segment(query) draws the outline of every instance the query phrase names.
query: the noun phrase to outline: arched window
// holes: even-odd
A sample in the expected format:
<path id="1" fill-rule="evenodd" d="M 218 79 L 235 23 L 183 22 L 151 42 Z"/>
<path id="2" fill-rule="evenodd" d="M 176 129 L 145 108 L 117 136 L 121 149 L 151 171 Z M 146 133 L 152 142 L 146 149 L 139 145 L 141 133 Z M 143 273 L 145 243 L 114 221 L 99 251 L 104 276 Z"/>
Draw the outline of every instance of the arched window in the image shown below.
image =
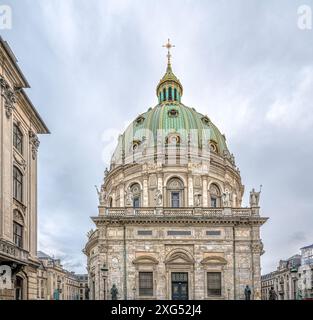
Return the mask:
<path id="1" fill-rule="evenodd" d="M 163 92 L 163 101 L 167 100 L 166 99 L 166 90 L 164 87 Z"/>
<path id="2" fill-rule="evenodd" d="M 219 189 L 217 185 L 213 184 L 210 187 L 210 193 L 211 207 L 216 208 L 216 207 L 220 207 L 221 199 L 221 194 Z"/>
<path id="3" fill-rule="evenodd" d="M 169 93 L 169 100 L 172 100 L 172 87 L 169 87 L 168 91 Z"/>
<path id="4" fill-rule="evenodd" d="M 174 92 L 174 100 L 177 101 L 177 90 L 175 87 Z"/>
<path id="5" fill-rule="evenodd" d="M 13 198 L 21 202 L 23 201 L 23 176 L 21 172 L 18 168 L 14 166 L 13 169 Z"/>
<path id="6" fill-rule="evenodd" d="M 113 206 L 113 199 L 111 196 L 109 199 L 109 207 L 112 208 Z"/>
<path id="7" fill-rule="evenodd" d="M 133 202 L 133 208 L 139 208 L 141 204 L 140 201 L 141 195 L 141 191 L 140 186 L 137 182 L 130 187 L 130 189 L 132 194 Z"/>
<path id="8" fill-rule="evenodd" d="M 178 208 L 183 206 L 183 197 L 184 185 L 182 181 L 180 179 L 176 178 L 172 178 L 168 183 L 167 186 L 167 194 L 169 201 L 169 206 L 173 208 Z"/>
<path id="9" fill-rule="evenodd" d="M 18 152 L 22 154 L 23 152 L 23 136 L 22 132 L 16 123 L 15 125 L 14 123 L 13 128 L 13 145 L 17 150 Z"/>

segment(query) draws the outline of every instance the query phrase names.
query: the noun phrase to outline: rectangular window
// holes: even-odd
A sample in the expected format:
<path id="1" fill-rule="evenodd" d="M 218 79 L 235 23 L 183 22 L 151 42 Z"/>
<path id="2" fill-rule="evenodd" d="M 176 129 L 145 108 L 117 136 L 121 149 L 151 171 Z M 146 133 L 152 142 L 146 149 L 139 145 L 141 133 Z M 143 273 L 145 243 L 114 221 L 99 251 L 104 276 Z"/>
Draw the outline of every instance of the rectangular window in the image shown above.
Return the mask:
<path id="1" fill-rule="evenodd" d="M 13 145 L 18 151 L 18 152 L 22 154 L 23 150 L 23 136 L 21 131 L 17 125 L 15 124 L 14 123 L 13 130 Z"/>
<path id="2" fill-rule="evenodd" d="M 171 195 L 171 202 L 172 208 L 179 208 L 180 206 L 180 193 L 178 192 L 172 192 Z"/>
<path id="3" fill-rule="evenodd" d="M 153 272 L 139 272 L 139 296 L 153 296 Z"/>
<path id="4" fill-rule="evenodd" d="M 135 197 L 133 200 L 133 207 L 135 208 L 139 208 L 140 206 L 140 198 L 139 197 Z"/>
<path id="5" fill-rule="evenodd" d="M 206 235 L 213 236 L 220 236 L 221 235 L 221 231 L 219 230 L 208 230 L 210 231 L 206 231 Z"/>
<path id="6" fill-rule="evenodd" d="M 152 230 L 138 230 L 137 234 L 140 235 L 152 235 Z"/>
<path id="7" fill-rule="evenodd" d="M 208 272 L 207 275 L 207 292 L 208 296 L 221 296 L 221 273 L 219 272 Z"/>
<path id="8" fill-rule="evenodd" d="M 211 197 L 211 206 L 212 208 L 216 208 L 217 206 L 217 199 L 213 197 Z"/>
<path id="9" fill-rule="evenodd" d="M 179 230 L 171 230 L 166 233 L 169 235 L 175 235 L 173 236 L 178 235 L 191 235 L 191 231 Z"/>
<path id="10" fill-rule="evenodd" d="M 22 202 L 23 184 L 23 177 L 21 172 L 15 167 L 13 167 L 13 197 L 17 200 L 21 202 Z"/>
<path id="11" fill-rule="evenodd" d="M 13 225 L 13 240 L 16 246 L 20 248 L 24 247 L 23 246 L 23 227 L 17 223 L 14 222 Z"/>

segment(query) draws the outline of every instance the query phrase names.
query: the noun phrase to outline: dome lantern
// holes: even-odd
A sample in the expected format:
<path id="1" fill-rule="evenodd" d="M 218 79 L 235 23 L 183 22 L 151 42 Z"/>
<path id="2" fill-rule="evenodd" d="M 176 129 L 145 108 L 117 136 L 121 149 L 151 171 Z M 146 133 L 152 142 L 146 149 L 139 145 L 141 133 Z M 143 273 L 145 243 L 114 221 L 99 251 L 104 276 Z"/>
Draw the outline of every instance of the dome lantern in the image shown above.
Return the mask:
<path id="1" fill-rule="evenodd" d="M 175 75 L 172 70 L 171 61 L 171 56 L 170 52 L 171 48 L 176 47 L 170 43 L 170 38 L 168 41 L 164 46 L 168 51 L 167 58 L 168 60 L 166 72 L 165 74 L 157 86 L 156 93 L 158 97 L 159 103 L 173 103 L 177 102 L 178 104 L 181 100 L 181 97 L 183 93 L 183 88 L 179 80 Z"/>

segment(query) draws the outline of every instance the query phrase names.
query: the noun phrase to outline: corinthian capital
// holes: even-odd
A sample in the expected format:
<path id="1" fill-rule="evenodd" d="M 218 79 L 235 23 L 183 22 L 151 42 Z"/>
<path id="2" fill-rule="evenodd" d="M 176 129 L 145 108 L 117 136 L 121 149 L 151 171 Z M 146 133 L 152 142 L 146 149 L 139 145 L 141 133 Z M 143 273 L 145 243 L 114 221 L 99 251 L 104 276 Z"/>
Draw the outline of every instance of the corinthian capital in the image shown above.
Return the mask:
<path id="1" fill-rule="evenodd" d="M 14 104 L 16 101 L 16 97 L 13 89 L 11 89 L 9 85 L 5 79 L 1 76 L 0 77 L 0 83 L 1 91 L 1 95 L 4 99 L 4 106 L 7 118 L 10 118 L 13 112 L 14 108 Z"/>

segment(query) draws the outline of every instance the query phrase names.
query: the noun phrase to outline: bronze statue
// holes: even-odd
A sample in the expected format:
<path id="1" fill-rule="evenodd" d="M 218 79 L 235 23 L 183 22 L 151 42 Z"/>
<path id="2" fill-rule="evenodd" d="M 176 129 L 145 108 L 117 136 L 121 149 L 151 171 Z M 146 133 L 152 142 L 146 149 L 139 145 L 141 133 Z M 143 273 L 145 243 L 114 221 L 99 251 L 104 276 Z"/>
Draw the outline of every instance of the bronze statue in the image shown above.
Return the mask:
<path id="1" fill-rule="evenodd" d="M 245 296 L 245 300 L 251 300 L 251 290 L 248 285 L 245 287 L 245 292 L 244 290 Z"/>
<path id="2" fill-rule="evenodd" d="M 271 289 L 269 291 L 269 300 L 277 300 L 277 295 L 273 287 L 271 287 Z"/>
<path id="3" fill-rule="evenodd" d="M 112 300 L 117 300 L 118 290 L 115 284 L 113 284 L 113 285 L 110 292 L 111 292 Z"/>

